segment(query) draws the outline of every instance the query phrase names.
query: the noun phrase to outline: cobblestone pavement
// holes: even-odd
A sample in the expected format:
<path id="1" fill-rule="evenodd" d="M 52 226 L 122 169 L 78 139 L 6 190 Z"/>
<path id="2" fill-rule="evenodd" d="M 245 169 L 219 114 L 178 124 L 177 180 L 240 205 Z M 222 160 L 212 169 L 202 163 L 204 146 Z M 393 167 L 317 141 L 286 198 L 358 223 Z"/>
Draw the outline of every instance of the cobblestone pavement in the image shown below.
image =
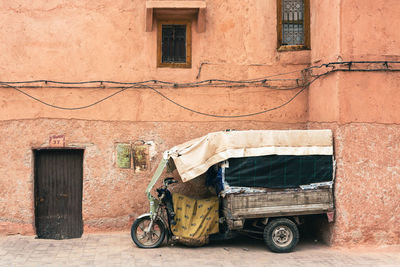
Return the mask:
<path id="1" fill-rule="evenodd" d="M 154 249 L 138 249 L 130 239 L 130 233 L 123 233 L 99 234 L 88 234 L 79 239 L 59 240 L 50 240 L 36 239 L 32 236 L 10 236 L 0 237 L 0 266 L 302 266 L 400 266 L 400 246 L 373 248 L 341 249 L 328 247 L 321 244 L 308 241 L 300 242 L 293 253 L 285 254 L 278 254 L 270 252 L 264 245 L 262 241 L 244 238 L 212 244 L 198 248 L 190 248 L 178 245 L 171 247 L 164 245 L 160 248 Z"/>

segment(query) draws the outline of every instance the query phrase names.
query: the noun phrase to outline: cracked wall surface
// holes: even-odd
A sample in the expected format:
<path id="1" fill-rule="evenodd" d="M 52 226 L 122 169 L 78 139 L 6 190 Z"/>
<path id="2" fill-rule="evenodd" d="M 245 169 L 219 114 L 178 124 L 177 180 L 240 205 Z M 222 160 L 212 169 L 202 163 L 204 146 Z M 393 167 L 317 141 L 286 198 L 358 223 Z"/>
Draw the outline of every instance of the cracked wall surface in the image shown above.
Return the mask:
<path id="1" fill-rule="evenodd" d="M 331 225 L 324 225 L 325 230 L 323 236 L 326 241 L 334 245 L 343 246 L 366 244 L 373 245 L 400 244 L 400 228 L 396 222 L 400 219 L 399 215 L 400 195 L 399 151 L 400 133 L 400 94 L 398 89 L 400 84 L 400 74 L 396 72 L 382 72 L 340 72 L 319 80 L 312 84 L 309 91 L 308 128 L 330 128 L 334 130 L 335 144 L 335 155 L 337 162 L 335 189 L 336 221 Z M 399 48 L 400 38 L 398 31 L 390 24 L 389 20 L 399 21 L 397 14 L 400 9 L 397 1 L 358 1 L 340 0 L 332 7 L 329 1 L 311 1 L 320 11 L 314 18 L 319 26 L 312 29 L 313 38 L 312 62 L 364 60 L 398 61 L 400 52 Z M 372 69 L 374 64 L 365 64 L 364 69 Z"/>
<path id="2" fill-rule="evenodd" d="M 189 82 L 210 79 L 226 79 L 235 80 L 259 78 L 290 72 L 284 78 L 300 78 L 298 71 L 308 66 L 311 51 L 281 54 L 276 51 L 276 43 L 275 24 L 275 1 L 207 1 L 207 24 L 205 33 L 197 33 L 195 18 L 192 24 L 192 68 L 184 69 L 156 68 L 157 26 L 150 32 L 145 32 L 145 0 L 34 1 L 0 1 L 0 30 L 0 81 L 22 81 L 43 79 L 68 82 L 73 81 L 106 80 L 125 82 L 137 82 L 147 80 L 158 80 L 172 82 Z M 32 149 L 48 146 L 49 135 L 65 135 L 67 147 L 84 147 L 84 171 L 83 218 L 86 231 L 127 229 L 132 220 L 148 208 L 144 190 L 154 169 L 164 150 L 182 142 L 210 132 L 227 129 L 304 128 L 307 115 L 307 93 L 303 92 L 289 107 L 255 117 L 235 119 L 222 119 L 200 116 L 170 103 L 149 89 L 130 89 L 88 109 L 71 111 L 55 109 L 41 104 L 9 87 L 0 89 L 0 137 L 2 150 L 5 156 L 0 160 L 0 165 L 3 171 L 0 175 L 0 233 L 35 233 L 33 198 L 33 158 Z M 186 88 L 158 88 L 162 93 L 179 103 L 201 112 L 231 115 L 251 113 L 281 105 L 295 94 L 291 91 L 279 92 L 257 87 L 237 87 L 231 88 L 205 86 Z M 48 87 L 56 84 L 37 83 L 35 88 L 22 88 L 27 94 L 53 105 L 65 107 L 75 107 L 91 104 L 118 91 L 95 83 L 76 88 Z M 152 145 L 149 150 L 150 158 L 148 171 L 138 173 L 130 169 L 119 169 L 115 167 L 115 143 L 130 143 L 143 139 Z M 285 81 L 278 81 L 275 85 L 287 85 Z M 264 16 L 262 10 L 268 10 L 268 16 Z"/>
<path id="3" fill-rule="evenodd" d="M 239 119 L 205 117 L 188 111 L 168 102 L 149 89 L 131 89 L 88 109 L 69 111 L 54 109 L 43 105 L 10 88 L 0 87 L 0 139 L 3 155 L 0 159 L 0 234 L 35 234 L 33 192 L 33 149 L 48 146 L 49 135 L 65 135 L 67 147 L 84 147 L 83 212 L 85 232 L 128 229 L 134 218 L 148 209 L 144 190 L 164 150 L 175 145 L 210 132 L 228 129 L 302 129 L 326 128 L 334 130 L 337 167 L 335 191 L 336 207 L 336 223 L 321 225 L 323 238 L 332 245 L 400 244 L 400 235 L 398 226 L 400 190 L 399 171 L 400 75 L 393 72 L 369 73 L 341 73 L 328 75 L 316 81 L 287 106 L 265 114 Z M 0 1 L 0 42 L 0 81 L 21 81 L 42 79 L 64 81 L 108 80 L 133 82 L 156 79 L 173 82 L 188 82 L 212 79 L 242 80 L 266 77 L 283 79 L 273 83 L 278 86 L 291 85 L 285 78 L 302 78 L 298 71 L 308 66 L 337 61 L 356 60 L 400 60 L 400 36 L 396 27 L 400 10 L 397 0 L 311 0 L 311 50 L 284 52 L 277 52 L 276 19 L 276 0 L 249 0 L 207 1 L 206 32 L 196 32 L 196 21 L 192 25 L 192 69 L 156 68 L 156 27 L 150 32 L 145 32 L 145 0 L 35 1 Z M 161 92 L 180 103 L 198 111 L 215 114 L 241 114 L 255 112 L 278 106 L 291 98 L 297 91 L 269 90 L 263 87 L 237 87 L 229 88 L 204 86 L 187 88 L 160 88 Z M 96 84 L 90 88 L 51 88 L 49 84 L 39 83 L 37 88 L 22 88 L 26 93 L 52 104 L 68 108 L 92 103 L 118 90 Z M 141 172 L 116 167 L 116 143 L 131 143 L 141 139 L 150 144 L 149 169 Z M 179 190 L 200 195 L 197 181 Z"/>
<path id="4" fill-rule="evenodd" d="M 208 133 L 225 129 L 301 129 L 306 126 L 302 123 L 289 124 L 241 121 L 231 122 L 115 122 L 80 120 L 50 119 L 33 119 L 24 120 L 0 122 L 0 131 L 3 155 L 0 159 L 0 196 L 0 234 L 34 234 L 34 203 L 33 188 L 34 184 L 33 163 L 33 148 L 47 147 L 49 135 L 61 132 L 65 134 L 67 146 L 84 148 L 83 176 L 83 219 L 85 232 L 115 230 L 127 230 L 138 215 L 148 211 L 149 205 L 145 190 L 162 156 L 162 152 L 175 145 Z M 116 166 L 116 147 L 119 142 L 133 143 L 139 140 L 143 140 L 150 144 L 155 151 L 150 154 L 148 170 L 139 172 L 134 169 L 121 169 Z M 205 181 L 195 181 L 179 187 L 182 192 L 195 196 L 204 195 L 199 185 Z"/>
<path id="5" fill-rule="evenodd" d="M 314 123 L 307 124 L 309 129 L 333 129 L 334 133 L 335 157 L 337 165 L 336 171 L 335 192 L 336 220 L 334 224 L 324 226 L 323 239 L 330 244 L 338 246 L 354 246 L 363 244 L 376 245 L 383 245 L 398 244 L 400 235 L 400 228 L 397 223 L 400 218 L 400 160 L 399 156 L 400 146 L 400 126 L 396 124 L 356 123 L 341 124 L 333 123 Z"/>

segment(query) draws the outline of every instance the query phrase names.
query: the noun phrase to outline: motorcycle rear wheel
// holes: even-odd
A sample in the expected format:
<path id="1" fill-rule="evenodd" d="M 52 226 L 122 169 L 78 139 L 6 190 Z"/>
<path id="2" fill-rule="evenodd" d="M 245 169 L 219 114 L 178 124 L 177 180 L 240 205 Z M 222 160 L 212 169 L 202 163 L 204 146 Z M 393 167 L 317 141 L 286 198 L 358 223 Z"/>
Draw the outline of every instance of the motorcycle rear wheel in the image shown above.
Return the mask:
<path id="1" fill-rule="evenodd" d="M 131 228 L 131 237 L 133 241 L 138 247 L 143 248 L 154 248 L 159 247 L 162 243 L 165 237 L 165 227 L 162 221 L 158 220 L 154 221 L 153 225 L 149 232 L 146 232 L 151 221 L 150 216 L 145 216 L 139 218 L 135 220 Z"/>

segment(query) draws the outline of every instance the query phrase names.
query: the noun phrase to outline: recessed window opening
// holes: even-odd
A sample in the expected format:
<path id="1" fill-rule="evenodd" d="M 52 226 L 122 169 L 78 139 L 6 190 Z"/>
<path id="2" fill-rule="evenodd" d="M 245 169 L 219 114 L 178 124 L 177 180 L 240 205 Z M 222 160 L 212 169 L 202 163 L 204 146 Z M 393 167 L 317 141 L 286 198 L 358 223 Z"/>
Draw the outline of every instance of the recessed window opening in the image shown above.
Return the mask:
<path id="1" fill-rule="evenodd" d="M 278 22 L 278 50 L 289 50 L 308 49 L 310 48 L 309 25 L 309 0 L 277 0 L 277 6 L 278 14 L 277 12 Z"/>
<path id="2" fill-rule="evenodd" d="M 157 67 L 191 68 L 191 25 L 190 21 L 159 21 L 158 26 L 158 41 L 157 50 L 158 54 L 157 59 Z"/>

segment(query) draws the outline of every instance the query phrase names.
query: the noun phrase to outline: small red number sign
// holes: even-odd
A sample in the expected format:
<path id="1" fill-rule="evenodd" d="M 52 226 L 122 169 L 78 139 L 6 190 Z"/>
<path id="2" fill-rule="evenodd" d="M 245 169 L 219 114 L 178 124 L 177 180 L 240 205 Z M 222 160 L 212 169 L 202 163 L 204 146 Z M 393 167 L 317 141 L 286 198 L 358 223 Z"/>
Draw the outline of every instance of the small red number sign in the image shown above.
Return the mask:
<path id="1" fill-rule="evenodd" d="M 50 136 L 49 141 L 49 146 L 52 147 L 64 147 L 65 145 L 65 135 L 52 135 L 54 136 Z"/>

